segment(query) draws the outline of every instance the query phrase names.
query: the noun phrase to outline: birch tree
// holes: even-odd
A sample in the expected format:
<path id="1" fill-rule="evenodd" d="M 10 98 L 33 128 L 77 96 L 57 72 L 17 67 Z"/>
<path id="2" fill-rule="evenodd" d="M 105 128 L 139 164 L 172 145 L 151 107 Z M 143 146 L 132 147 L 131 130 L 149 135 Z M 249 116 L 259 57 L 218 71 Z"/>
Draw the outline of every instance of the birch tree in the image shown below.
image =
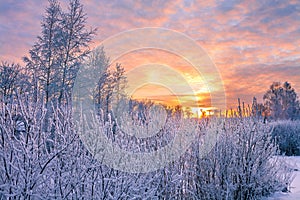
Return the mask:
<path id="1" fill-rule="evenodd" d="M 80 64 L 89 52 L 88 44 L 92 41 L 92 37 L 95 33 L 95 29 L 87 30 L 86 25 L 86 15 L 83 10 L 83 7 L 78 0 L 71 0 L 67 12 L 63 11 L 58 1 L 54 0 L 49 0 L 49 5 L 46 9 L 46 12 L 41 25 L 42 31 L 40 36 L 38 36 L 37 41 L 29 52 L 29 57 L 24 57 L 24 60 L 31 74 L 33 81 L 37 81 L 35 85 L 35 90 L 42 90 L 44 94 L 44 101 L 47 103 L 51 101 L 57 101 L 60 103 L 70 97 L 70 93 Z"/>

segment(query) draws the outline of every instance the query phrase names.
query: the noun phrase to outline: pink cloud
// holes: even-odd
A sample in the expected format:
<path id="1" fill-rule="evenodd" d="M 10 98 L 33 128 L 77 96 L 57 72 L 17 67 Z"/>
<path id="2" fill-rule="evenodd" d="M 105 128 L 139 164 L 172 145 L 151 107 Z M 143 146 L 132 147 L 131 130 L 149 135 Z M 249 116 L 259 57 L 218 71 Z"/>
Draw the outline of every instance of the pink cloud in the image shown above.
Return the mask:
<path id="1" fill-rule="evenodd" d="M 268 0 L 263 2 L 256 0 L 229 1 L 219 2 L 214 0 L 204 1 L 192 1 L 188 2 L 183 0 L 169 1 L 112 1 L 108 0 L 100 1 L 89 0 L 82 2 L 88 17 L 88 26 L 98 27 L 98 33 L 92 46 L 97 46 L 103 40 L 120 32 L 135 28 L 150 27 L 162 27 L 176 30 L 185 34 L 195 40 L 207 52 L 218 68 L 224 80 L 228 103 L 231 107 L 235 105 L 238 96 L 249 102 L 254 95 L 261 96 L 273 81 L 290 81 L 300 94 L 299 62 L 300 48 L 300 20 L 299 1 L 295 0 L 289 1 L 278 1 Z M 0 60 L 5 60 L 17 62 L 21 62 L 21 57 L 27 53 L 31 45 L 36 41 L 36 37 L 40 32 L 40 20 L 47 2 L 29 0 L 27 1 L 13 1 L 5 3 L 0 3 L 1 10 L 0 19 L 0 45 Z M 159 56 L 158 55 L 130 54 L 121 60 L 124 66 L 137 65 L 148 62 L 160 62 Z M 176 57 L 161 53 L 161 57 L 175 62 L 164 63 L 173 66 L 183 73 L 193 73 L 184 62 Z M 67 1 L 62 1 L 64 7 Z"/>

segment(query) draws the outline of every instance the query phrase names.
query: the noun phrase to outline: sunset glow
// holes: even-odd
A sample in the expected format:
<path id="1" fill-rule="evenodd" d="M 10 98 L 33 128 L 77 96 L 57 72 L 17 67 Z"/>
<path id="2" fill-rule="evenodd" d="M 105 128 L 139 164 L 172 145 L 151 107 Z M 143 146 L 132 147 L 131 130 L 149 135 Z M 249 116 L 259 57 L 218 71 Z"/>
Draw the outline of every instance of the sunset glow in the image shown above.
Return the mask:
<path id="1" fill-rule="evenodd" d="M 289 81 L 299 94 L 300 90 L 300 5 L 299 1 L 217 1 L 213 0 L 205 1 L 193 1 L 179 0 L 175 1 L 89 1 L 83 2 L 88 18 L 88 25 L 99 28 L 92 47 L 96 47 L 109 38 L 124 31 L 138 28 L 151 27 L 165 28 L 188 36 L 207 53 L 219 72 L 225 92 L 227 109 L 235 108 L 239 97 L 249 105 L 254 95 L 261 102 L 264 93 L 274 81 Z M 146 48 L 134 50 L 122 55 L 113 61 L 113 63 L 121 63 L 126 70 L 129 78 L 129 92 L 134 92 L 133 96 L 137 98 L 150 98 L 160 102 L 166 102 L 171 105 L 179 103 L 192 108 L 194 112 L 201 108 L 209 109 L 211 105 L 211 93 L 220 91 L 219 85 L 209 87 L 204 81 L 215 79 L 207 73 L 203 76 L 197 72 L 186 57 L 173 52 L 156 49 Z M 20 1 L 16 0 L 9 3 L 1 1 L 0 28 L 0 60 L 23 64 L 21 57 L 27 54 L 40 32 L 40 20 L 48 1 L 35 1 L 37 0 Z M 178 42 L 178 38 L 169 38 L 171 42 L 167 45 Z M 143 38 L 143 42 L 152 41 L 153 38 Z M 154 70 L 159 71 L 160 76 L 153 74 Z M 127 38 L 129 42 L 124 44 L 130 45 L 131 38 Z M 185 49 L 186 56 L 191 49 Z M 64 0 L 63 7 L 68 2 Z M 136 88 L 131 88 L 132 84 Z"/>

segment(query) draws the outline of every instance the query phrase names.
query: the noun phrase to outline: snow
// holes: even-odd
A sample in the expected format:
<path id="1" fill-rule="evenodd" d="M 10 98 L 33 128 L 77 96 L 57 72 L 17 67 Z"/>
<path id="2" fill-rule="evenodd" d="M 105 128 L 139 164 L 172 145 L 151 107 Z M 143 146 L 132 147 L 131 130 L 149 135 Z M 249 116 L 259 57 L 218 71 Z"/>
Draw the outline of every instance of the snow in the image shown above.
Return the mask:
<path id="1" fill-rule="evenodd" d="M 286 157 L 284 158 L 294 170 L 294 178 L 289 189 L 290 191 L 289 193 L 285 193 L 281 192 L 276 193 L 267 199 L 268 200 L 300 200 L 300 156 L 296 156 L 294 157 Z"/>

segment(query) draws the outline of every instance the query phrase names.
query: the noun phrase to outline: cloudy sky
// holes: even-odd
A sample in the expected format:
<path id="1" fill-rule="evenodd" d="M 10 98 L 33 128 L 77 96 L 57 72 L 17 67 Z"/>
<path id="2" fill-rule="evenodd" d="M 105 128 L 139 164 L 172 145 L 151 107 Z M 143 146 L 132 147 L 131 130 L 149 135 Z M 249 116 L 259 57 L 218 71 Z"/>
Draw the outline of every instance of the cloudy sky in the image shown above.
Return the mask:
<path id="1" fill-rule="evenodd" d="M 88 17 L 88 26 L 97 27 L 98 31 L 93 46 L 97 46 L 103 41 L 114 35 L 127 30 L 146 27 L 161 27 L 182 33 L 196 42 L 209 56 L 219 72 L 225 92 L 228 107 L 234 107 L 239 97 L 247 103 L 251 103 L 252 96 L 257 96 L 259 100 L 273 81 L 290 81 L 300 95 L 300 0 L 229 0 L 225 1 L 211 0 L 200 1 L 186 0 L 178 0 L 166 1 L 162 0 L 152 1 L 141 1 L 87 0 L 82 2 Z M 0 60 L 5 61 L 22 63 L 21 57 L 26 55 L 32 44 L 36 41 L 36 37 L 40 32 L 40 21 L 48 1 L 30 0 L 0 0 Z M 145 66 L 146 62 L 177 68 L 179 73 L 191 83 L 192 87 L 202 99 L 201 107 L 209 107 L 209 93 L 193 74 L 193 69 L 187 69 L 187 64 L 180 56 L 167 52 L 140 50 L 119 59 L 125 68 L 140 65 Z M 150 96 L 158 96 L 154 91 L 165 91 L 164 87 L 148 85 L 144 87 Z M 146 94 L 137 89 L 136 94 Z M 161 54 L 166 54 L 164 62 Z M 63 5 L 67 2 L 62 0 Z"/>

